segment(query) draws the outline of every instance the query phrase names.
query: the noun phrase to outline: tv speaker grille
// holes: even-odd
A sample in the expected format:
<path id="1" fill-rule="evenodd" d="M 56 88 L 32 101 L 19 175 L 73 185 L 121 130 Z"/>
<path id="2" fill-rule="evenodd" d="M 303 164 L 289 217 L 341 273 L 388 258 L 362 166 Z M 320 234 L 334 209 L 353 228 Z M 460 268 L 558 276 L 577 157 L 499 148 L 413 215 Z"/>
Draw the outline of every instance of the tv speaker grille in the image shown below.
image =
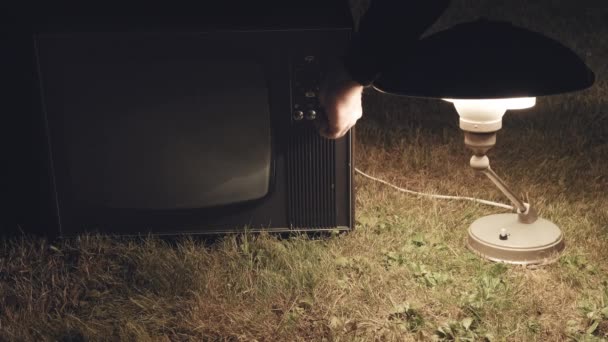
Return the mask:
<path id="1" fill-rule="evenodd" d="M 312 123 L 304 123 L 292 126 L 292 134 L 290 134 L 290 143 L 288 157 L 288 188 L 289 192 L 288 199 L 289 218 L 292 229 L 328 229 L 337 227 L 336 216 L 336 151 L 335 140 L 321 138 Z"/>

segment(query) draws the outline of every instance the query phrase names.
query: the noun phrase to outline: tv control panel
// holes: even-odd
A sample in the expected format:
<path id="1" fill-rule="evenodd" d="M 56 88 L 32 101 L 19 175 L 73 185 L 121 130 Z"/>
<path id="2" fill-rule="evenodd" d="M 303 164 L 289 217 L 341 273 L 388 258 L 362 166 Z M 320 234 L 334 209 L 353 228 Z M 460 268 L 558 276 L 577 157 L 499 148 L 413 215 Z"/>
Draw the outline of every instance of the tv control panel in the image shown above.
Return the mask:
<path id="1" fill-rule="evenodd" d="M 318 56 L 314 55 L 304 55 L 297 56 L 293 62 L 292 71 L 292 122 L 302 122 L 311 121 L 317 119 L 321 112 L 318 96 L 319 94 L 321 79 L 321 67 Z"/>

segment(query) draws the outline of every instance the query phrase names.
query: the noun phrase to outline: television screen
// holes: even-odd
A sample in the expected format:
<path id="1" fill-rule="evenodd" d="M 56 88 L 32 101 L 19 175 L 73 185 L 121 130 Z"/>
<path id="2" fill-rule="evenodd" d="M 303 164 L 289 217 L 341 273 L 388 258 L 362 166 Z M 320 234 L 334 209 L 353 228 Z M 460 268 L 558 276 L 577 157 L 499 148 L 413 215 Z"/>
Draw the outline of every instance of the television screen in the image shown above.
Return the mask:
<path id="1" fill-rule="evenodd" d="M 261 198 L 268 194 L 272 171 L 271 126 L 268 88 L 263 65 L 252 56 L 213 51 L 204 34 L 165 35 L 152 33 L 147 35 L 77 34 L 46 34 L 37 38 L 38 57 L 47 117 L 56 118 L 50 128 L 52 141 L 64 145 L 52 147 L 65 152 L 53 158 L 62 158 L 66 175 L 54 175 L 68 180 L 67 190 L 76 206 L 159 210 L 201 208 L 237 203 Z"/>

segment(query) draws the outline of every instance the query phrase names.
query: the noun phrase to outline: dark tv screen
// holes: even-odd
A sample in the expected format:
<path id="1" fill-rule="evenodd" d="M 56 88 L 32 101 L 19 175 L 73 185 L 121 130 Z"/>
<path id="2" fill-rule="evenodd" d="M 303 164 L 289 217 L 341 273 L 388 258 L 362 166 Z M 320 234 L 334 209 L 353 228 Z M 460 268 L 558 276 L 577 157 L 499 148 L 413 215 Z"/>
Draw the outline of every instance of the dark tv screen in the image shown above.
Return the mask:
<path id="1" fill-rule="evenodd" d="M 147 37 L 65 34 L 50 34 L 37 37 L 37 47 L 46 116 L 56 118 L 49 128 L 52 138 L 64 146 L 52 146 L 53 150 L 65 152 L 53 154 L 52 158 L 61 158 L 67 168 L 54 170 L 65 174 L 55 176 L 68 182 L 65 186 L 74 205 L 86 207 L 163 210 L 211 207 L 259 199 L 269 193 L 272 171 L 271 129 L 268 88 L 262 64 L 254 58 L 240 55 L 221 55 L 210 50 L 204 35 L 166 36 L 151 34 Z"/>

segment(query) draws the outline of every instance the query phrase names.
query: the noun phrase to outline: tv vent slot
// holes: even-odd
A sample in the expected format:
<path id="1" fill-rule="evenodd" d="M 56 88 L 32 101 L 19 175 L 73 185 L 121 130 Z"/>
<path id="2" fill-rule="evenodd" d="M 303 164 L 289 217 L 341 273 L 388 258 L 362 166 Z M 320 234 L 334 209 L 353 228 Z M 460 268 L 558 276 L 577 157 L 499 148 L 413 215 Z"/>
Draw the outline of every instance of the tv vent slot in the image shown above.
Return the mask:
<path id="1" fill-rule="evenodd" d="M 335 186 L 336 182 L 335 157 L 335 141 L 321 137 L 312 123 L 301 125 L 293 125 L 290 137 L 287 160 L 288 176 L 288 201 L 289 219 L 293 229 L 330 229 L 336 227 L 336 205 Z"/>

